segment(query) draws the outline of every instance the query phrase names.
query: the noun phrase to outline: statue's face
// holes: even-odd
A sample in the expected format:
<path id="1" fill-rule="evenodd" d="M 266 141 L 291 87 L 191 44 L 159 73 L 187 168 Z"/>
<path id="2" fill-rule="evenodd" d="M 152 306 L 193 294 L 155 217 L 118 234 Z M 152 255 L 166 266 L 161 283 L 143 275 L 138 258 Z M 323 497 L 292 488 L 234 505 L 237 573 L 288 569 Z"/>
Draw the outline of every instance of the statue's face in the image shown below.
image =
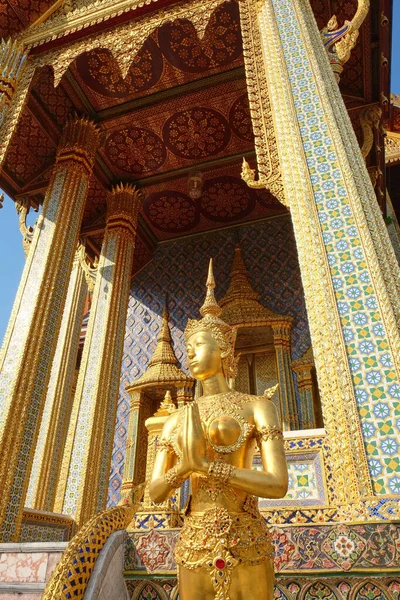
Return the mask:
<path id="1" fill-rule="evenodd" d="M 189 367 L 191 374 L 195 379 L 204 380 L 222 371 L 222 366 L 221 351 L 217 343 L 212 334 L 207 331 L 201 331 L 190 336 L 187 345 L 187 352 L 189 360 Z"/>

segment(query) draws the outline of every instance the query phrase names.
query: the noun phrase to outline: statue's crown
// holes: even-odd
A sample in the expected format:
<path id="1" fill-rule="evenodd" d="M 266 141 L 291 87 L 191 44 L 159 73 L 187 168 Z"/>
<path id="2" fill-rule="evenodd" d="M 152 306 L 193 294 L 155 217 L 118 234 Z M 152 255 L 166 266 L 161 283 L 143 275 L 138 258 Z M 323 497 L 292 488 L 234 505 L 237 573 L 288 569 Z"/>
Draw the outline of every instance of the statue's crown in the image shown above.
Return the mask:
<path id="1" fill-rule="evenodd" d="M 216 300 L 214 294 L 215 282 L 213 272 L 213 262 L 210 258 L 207 282 L 206 283 L 207 291 L 205 301 L 200 309 L 200 313 L 203 318 L 199 320 L 189 319 L 185 329 L 184 336 L 186 343 L 193 334 L 202 331 L 208 331 L 213 335 L 225 357 L 224 362 L 227 377 L 232 377 L 235 369 L 234 350 L 236 335 L 236 330 L 219 318 L 222 310 Z"/>

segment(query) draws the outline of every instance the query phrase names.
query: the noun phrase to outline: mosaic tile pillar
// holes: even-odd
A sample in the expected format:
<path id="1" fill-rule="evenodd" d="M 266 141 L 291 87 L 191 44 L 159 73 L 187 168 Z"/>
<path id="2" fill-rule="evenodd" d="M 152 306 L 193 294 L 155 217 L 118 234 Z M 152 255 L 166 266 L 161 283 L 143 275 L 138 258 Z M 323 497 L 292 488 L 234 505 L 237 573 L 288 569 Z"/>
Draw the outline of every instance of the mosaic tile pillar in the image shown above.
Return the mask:
<path id="1" fill-rule="evenodd" d="M 282 425 L 284 430 L 298 430 L 299 424 L 291 365 L 291 324 L 286 322 L 272 324 L 277 365 L 277 370 L 281 411 Z"/>
<path id="2" fill-rule="evenodd" d="M 66 124 L 59 145 L 56 162 L 46 194 L 42 213 L 39 217 L 29 254 L 25 266 L 0 354 L 0 477 L 2 492 L 0 499 L 0 539 L 7 541 L 17 539 L 20 526 L 31 466 L 49 379 L 52 360 L 56 349 L 63 306 L 66 299 L 69 277 L 75 250 L 95 154 L 98 144 L 98 133 L 94 125 L 86 119 L 73 119 Z"/>
<path id="3" fill-rule="evenodd" d="M 292 362 L 292 368 L 297 377 L 297 383 L 300 397 L 301 415 L 301 421 L 302 429 L 311 429 L 315 428 L 313 392 L 312 368 L 314 367 L 313 363 L 298 362 L 295 366 Z"/>
<path id="4" fill-rule="evenodd" d="M 49 384 L 36 447 L 25 505 L 38 510 L 52 511 L 54 502 L 57 483 L 71 414 L 73 397 L 73 388 L 85 300 L 88 292 L 88 283 L 92 287 L 93 283 L 87 275 L 81 265 L 85 258 L 85 247 L 80 245 L 75 255 L 72 271 L 70 277 L 67 295 L 55 354 L 52 366 Z"/>
<path id="5" fill-rule="evenodd" d="M 400 494 L 399 426 L 400 403 L 399 269 L 350 120 L 321 42 L 309 0 L 246 0 L 240 4 L 246 66 L 253 122 L 258 119 L 258 136 L 267 147 L 271 143 L 271 130 L 267 130 L 259 119 L 265 97 L 270 100 L 272 123 L 277 152 L 270 154 L 273 174 L 281 173 L 280 189 L 289 205 L 295 234 L 321 396 L 324 421 L 332 451 L 333 493 L 339 503 L 357 502 L 361 496 Z M 265 172 L 264 177 L 267 187 L 270 174 Z M 257 81 L 261 86 L 262 93 L 257 92 Z"/>
<path id="6" fill-rule="evenodd" d="M 130 185 L 113 188 L 108 198 L 106 226 L 97 275 L 71 419 L 56 496 L 55 511 L 74 515 L 79 526 L 97 512 L 105 508 L 114 431 L 127 309 L 134 250 L 140 194 Z"/>
<path id="7" fill-rule="evenodd" d="M 130 392 L 131 398 L 125 462 L 123 480 L 121 490 L 121 503 L 131 495 L 135 486 L 145 481 L 146 473 L 146 460 L 148 448 L 148 433 L 145 425 L 146 419 L 151 415 L 149 401 L 147 401 L 143 392 L 137 391 Z"/>

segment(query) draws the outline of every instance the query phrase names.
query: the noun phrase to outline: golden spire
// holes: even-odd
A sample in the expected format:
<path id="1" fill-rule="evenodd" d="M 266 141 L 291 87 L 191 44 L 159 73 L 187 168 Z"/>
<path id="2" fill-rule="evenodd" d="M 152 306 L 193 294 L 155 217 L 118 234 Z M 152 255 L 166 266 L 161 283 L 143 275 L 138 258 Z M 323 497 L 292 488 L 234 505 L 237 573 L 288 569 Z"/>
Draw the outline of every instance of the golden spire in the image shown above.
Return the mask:
<path id="1" fill-rule="evenodd" d="M 231 269 L 231 278 L 229 288 L 222 301 L 221 302 L 221 306 L 238 299 L 243 299 L 255 301 L 259 300 L 259 295 L 252 287 L 248 279 L 248 272 L 243 260 L 241 248 L 238 244 L 235 248 L 234 257 Z"/>
<path id="2" fill-rule="evenodd" d="M 225 295 L 220 301 L 222 309 L 222 314 L 221 318 L 232 326 L 235 326 L 248 324 L 252 326 L 257 324 L 268 325 L 279 322 L 285 322 L 292 323 L 292 318 L 275 313 L 263 305 L 259 301 L 259 295 L 253 288 L 248 279 L 248 272 L 243 260 L 241 249 L 238 244 L 235 249 L 234 259 L 232 264 L 230 285 Z"/>
<path id="3" fill-rule="evenodd" d="M 173 412 L 174 410 L 175 412 L 176 407 L 172 399 L 172 396 L 170 390 L 167 390 L 165 394 L 164 399 L 165 400 L 161 401 L 160 406 L 154 416 L 167 416 Z"/>
<path id="4" fill-rule="evenodd" d="M 206 284 L 207 288 L 206 298 L 203 305 L 200 309 L 200 313 L 202 317 L 211 316 L 218 317 L 221 313 L 221 309 L 216 300 L 214 294 L 215 282 L 213 272 L 213 260 L 211 257 L 209 264 L 208 276 Z"/>
<path id="5" fill-rule="evenodd" d="M 193 378 L 185 374 L 178 366 L 178 362 L 172 346 L 172 339 L 169 327 L 169 314 L 166 304 L 162 316 L 162 322 L 155 351 L 149 363 L 146 371 L 142 374 L 140 378 L 127 386 L 127 391 L 138 390 L 144 388 L 161 388 L 166 385 L 176 387 L 193 383 Z"/>
<path id="6" fill-rule="evenodd" d="M 157 345 L 153 355 L 149 363 L 149 368 L 158 364 L 170 364 L 177 365 L 178 361 L 172 348 L 172 339 L 168 323 L 169 321 L 169 315 L 167 305 L 165 305 L 162 316 L 162 323 L 159 335 L 157 341 Z"/>

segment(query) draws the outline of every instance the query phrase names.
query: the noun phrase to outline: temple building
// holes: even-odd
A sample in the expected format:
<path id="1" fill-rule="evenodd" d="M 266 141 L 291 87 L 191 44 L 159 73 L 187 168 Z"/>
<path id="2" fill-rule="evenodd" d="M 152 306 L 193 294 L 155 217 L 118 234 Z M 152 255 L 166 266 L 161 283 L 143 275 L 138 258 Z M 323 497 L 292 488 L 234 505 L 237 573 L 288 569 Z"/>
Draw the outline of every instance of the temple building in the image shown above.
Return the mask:
<path id="1" fill-rule="evenodd" d="M 390 93 L 392 0 L 344 0 L 0 0 L 0 187 L 15 203 L 26 261 L 0 354 L 0 599 L 173 600 L 179 600 L 174 550 L 190 490 L 187 482 L 160 506 L 151 501 L 148 489 L 160 433 L 167 417 L 203 393 L 189 373 L 183 332 L 188 319 L 198 318 L 204 298 L 209 258 L 213 258 L 216 294 L 223 320 L 236 329 L 237 376 L 229 381 L 233 390 L 262 397 L 267 389 L 278 385 L 273 399 L 282 424 L 290 487 L 284 499 L 259 499 L 259 509 L 269 525 L 275 550 L 276 598 L 284 600 L 391 600 L 400 598 L 400 228 L 400 97 Z M 256 451 L 252 469 L 262 470 L 260 453 Z M 27 226 L 27 214 L 38 212 L 34 227 Z"/>

